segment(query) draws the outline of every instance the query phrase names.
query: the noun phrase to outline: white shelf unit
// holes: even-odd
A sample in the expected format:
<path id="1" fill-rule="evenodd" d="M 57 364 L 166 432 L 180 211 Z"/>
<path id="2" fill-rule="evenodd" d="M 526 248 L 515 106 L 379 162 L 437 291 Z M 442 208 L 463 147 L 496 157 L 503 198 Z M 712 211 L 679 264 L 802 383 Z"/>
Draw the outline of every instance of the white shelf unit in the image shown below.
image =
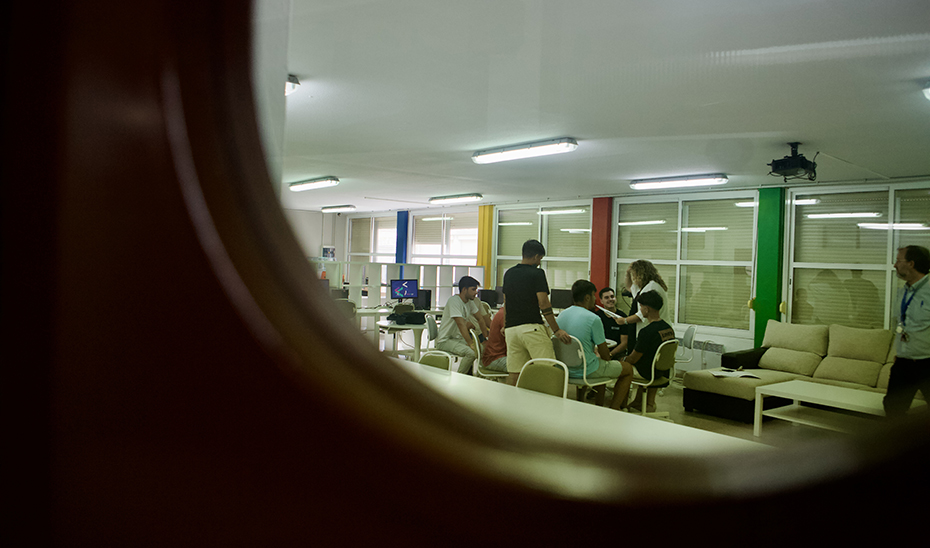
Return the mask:
<path id="1" fill-rule="evenodd" d="M 480 281 L 484 279 L 484 267 L 464 265 L 430 265 L 403 263 L 381 263 L 310 260 L 321 277 L 324 270 L 331 288 L 336 289 L 341 287 L 349 291 L 348 298 L 361 307 L 373 307 L 391 300 L 387 295 L 391 279 L 417 279 L 419 288 L 432 290 L 430 308 L 442 307 L 451 296 L 456 293 L 457 284 L 461 277 L 468 275 Z M 367 296 L 363 297 L 363 290 L 367 292 Z"/>

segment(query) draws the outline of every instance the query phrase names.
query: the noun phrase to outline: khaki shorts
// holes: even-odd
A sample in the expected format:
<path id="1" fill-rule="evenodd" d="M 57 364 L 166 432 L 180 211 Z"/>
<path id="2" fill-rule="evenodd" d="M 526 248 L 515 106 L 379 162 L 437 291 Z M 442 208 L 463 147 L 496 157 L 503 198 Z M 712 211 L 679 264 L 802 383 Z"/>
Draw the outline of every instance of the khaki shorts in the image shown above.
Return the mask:
<path id="1" fill-rule="evenodd" d="M 507 370 L 511 373 L 519 373 L 527 361 L 534 358 L 555 358 L 554 350 L 547 328 L 541 324 L 526 324 L 505 329 L 505 336 L 507 348 Z"/>

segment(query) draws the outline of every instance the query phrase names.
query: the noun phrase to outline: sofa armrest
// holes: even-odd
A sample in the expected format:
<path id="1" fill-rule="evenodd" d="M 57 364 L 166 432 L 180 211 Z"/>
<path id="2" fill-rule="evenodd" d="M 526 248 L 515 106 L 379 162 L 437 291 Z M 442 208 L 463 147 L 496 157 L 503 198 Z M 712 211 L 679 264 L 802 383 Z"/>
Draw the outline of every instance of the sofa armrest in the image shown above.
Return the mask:
<path id="1" fill-rule="evenodd" d="M 721 355 L 721 366 L 725 368 L 734 369 L 754 369 L 759 368 L 759 362 L 762 356 L 768 349 L 764 347 L 740 351 L 728 352 Z"/>

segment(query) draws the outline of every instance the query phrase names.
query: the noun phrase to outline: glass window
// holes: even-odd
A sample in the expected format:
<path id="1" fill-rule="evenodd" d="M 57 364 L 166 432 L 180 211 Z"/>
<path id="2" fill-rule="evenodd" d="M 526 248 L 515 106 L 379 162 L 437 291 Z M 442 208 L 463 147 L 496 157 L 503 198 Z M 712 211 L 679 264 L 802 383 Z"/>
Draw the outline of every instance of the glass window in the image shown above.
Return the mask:
<path id="1" fill-rule="evenodd" d="M 424 264 L 476 265 L 477 260 L 478 236 L 478 213 L 476 209 L 468 211 L 437 213 L 430 213 L 413 216 L 413 229 L 411 263 Z"/>
<path id="2" fill-rule="evenodd" d="M 888 191 L 874 192 L 798 195 L 795 202 L 803 205 L 795 205 L 794 261 L 802 263 L 881 264 L 886 262 L 888 239 L 887 230 L 870 230 L 860 228 L 859 223 L 888 223 Z"/>
<path id="3" fill-rule="evenodd" d="M 590 229 L 591 216 L 589 211 L 583 213 L 551 215 L 547 215 L 547 239 L 544 243 L 548 257 L 588 257 L 590 252 Z"/>
<path id="4" fill-rule="evenodd" d="M 660 259 L 677 260 L 678 202 L 667 203 L 621 204 L 619 210 L 617 246 L 617 258 L 635 260 L 642 259 L 653 260 Z"/>
<path id="5" fill-rule="evenodd" d="M 794 292 L 791 310 L 791 323 L 828 325 L 833 324 L 845 325 L 860 328 L 882 328 L 884 323 L 886 270 L 860 270 L 797 268 L 794 272 Z"/>
<path id="6" fill-rule="evenodd" d="M 545 270 L 547 277 L 547 283 L 551 289 L 570 289 L 573 283 L 580 279 L 590 280 L 589 265 L 588 261 L 546 261 L 544 260 L 540 266 Z"/>
<path id="7" fill-rule="evenodd" d="M 539 216 L 536 208 L 525 210 L 499 210 L 498 215 L 498 255 L 522 257 L 522 247 L 525 241 L 539 238 Z"/>
<path id="8" fill-rule="evenodd" d="M 366 254 L 371 252 L 371 218 L 353 218 L 350 222 L 350 238 L 349 253 L 364 253 Z"/>
<path id="9" fill-rule="evenodd" d="M 749 313 L 748 302 L 751 298 L 752 274 L 751 268 L 728 266 L 684 265 L 681 270 L 684 282 L 683 295 L 679 318 L 682 323 L 738 329 L 747 329 L 749 325 Z"/>
<path id="10" fill-rule="evenodd" d="M 896 229 L 894 231 L 894 248 L 909 245 L 918 245 L 930 249 L 930 190 L 924 189 L 899 191 L 895 193 L 895 205 L 896 213 L 894 221 Z"/>
<path id="11" fill-rule="evenodd" d="M 669 317 L 675 318 L 677 294 L 677 266 L 674 264 L 663 264 L 653 263 L 662 279 L 666 283 L 668 302 L 664 305 L 669 307 L 670 312 Z M 625 274 L 629 266 L 629 262 L 617 264 L 617 279 L 614 287 L 615 291 L 621 291 L 626 288 L 625 283 Z M 618 296 L 618 306 L 626 306 L 628 310 L 631 304 L 630 298 L 620 300 Z"/>
<path id="12" fill-rule="evenodd" d="M 736 206 L 737 200 L 705 200 L 703 201 L 682 202 L 682 259 L 712 261 L 752 261 L 754 209 Z"/>

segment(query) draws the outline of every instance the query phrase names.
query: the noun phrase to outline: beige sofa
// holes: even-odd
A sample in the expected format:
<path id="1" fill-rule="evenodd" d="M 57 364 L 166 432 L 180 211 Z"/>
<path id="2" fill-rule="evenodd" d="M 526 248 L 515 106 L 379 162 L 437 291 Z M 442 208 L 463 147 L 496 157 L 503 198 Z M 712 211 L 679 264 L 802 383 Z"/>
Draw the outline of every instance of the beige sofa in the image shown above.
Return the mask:
<path id="1" fill-rule="evenodd" d="M 683 405 L 687 411 L 697 410 L 705 413 L 745 422 L 752 422 L 756 386 L 798 379 L 864 390 L 882 392 L 886 390 L 891 366 L 895 357 L 892 331 L 883 329 L 860 329 L 836 325 L 805 325 L 789 324 L 769 320 L 761 349 L 723 354 L 721 362 L 723 367 L 735 369 L 741 367 L 760 378 L 720 378 L 713 376 L 712 370 L 689 371 L 683 377 L 684 389 Z M 765 398 L 766 408 L 784 405 L 786 401 L 779 398 Z"/>

